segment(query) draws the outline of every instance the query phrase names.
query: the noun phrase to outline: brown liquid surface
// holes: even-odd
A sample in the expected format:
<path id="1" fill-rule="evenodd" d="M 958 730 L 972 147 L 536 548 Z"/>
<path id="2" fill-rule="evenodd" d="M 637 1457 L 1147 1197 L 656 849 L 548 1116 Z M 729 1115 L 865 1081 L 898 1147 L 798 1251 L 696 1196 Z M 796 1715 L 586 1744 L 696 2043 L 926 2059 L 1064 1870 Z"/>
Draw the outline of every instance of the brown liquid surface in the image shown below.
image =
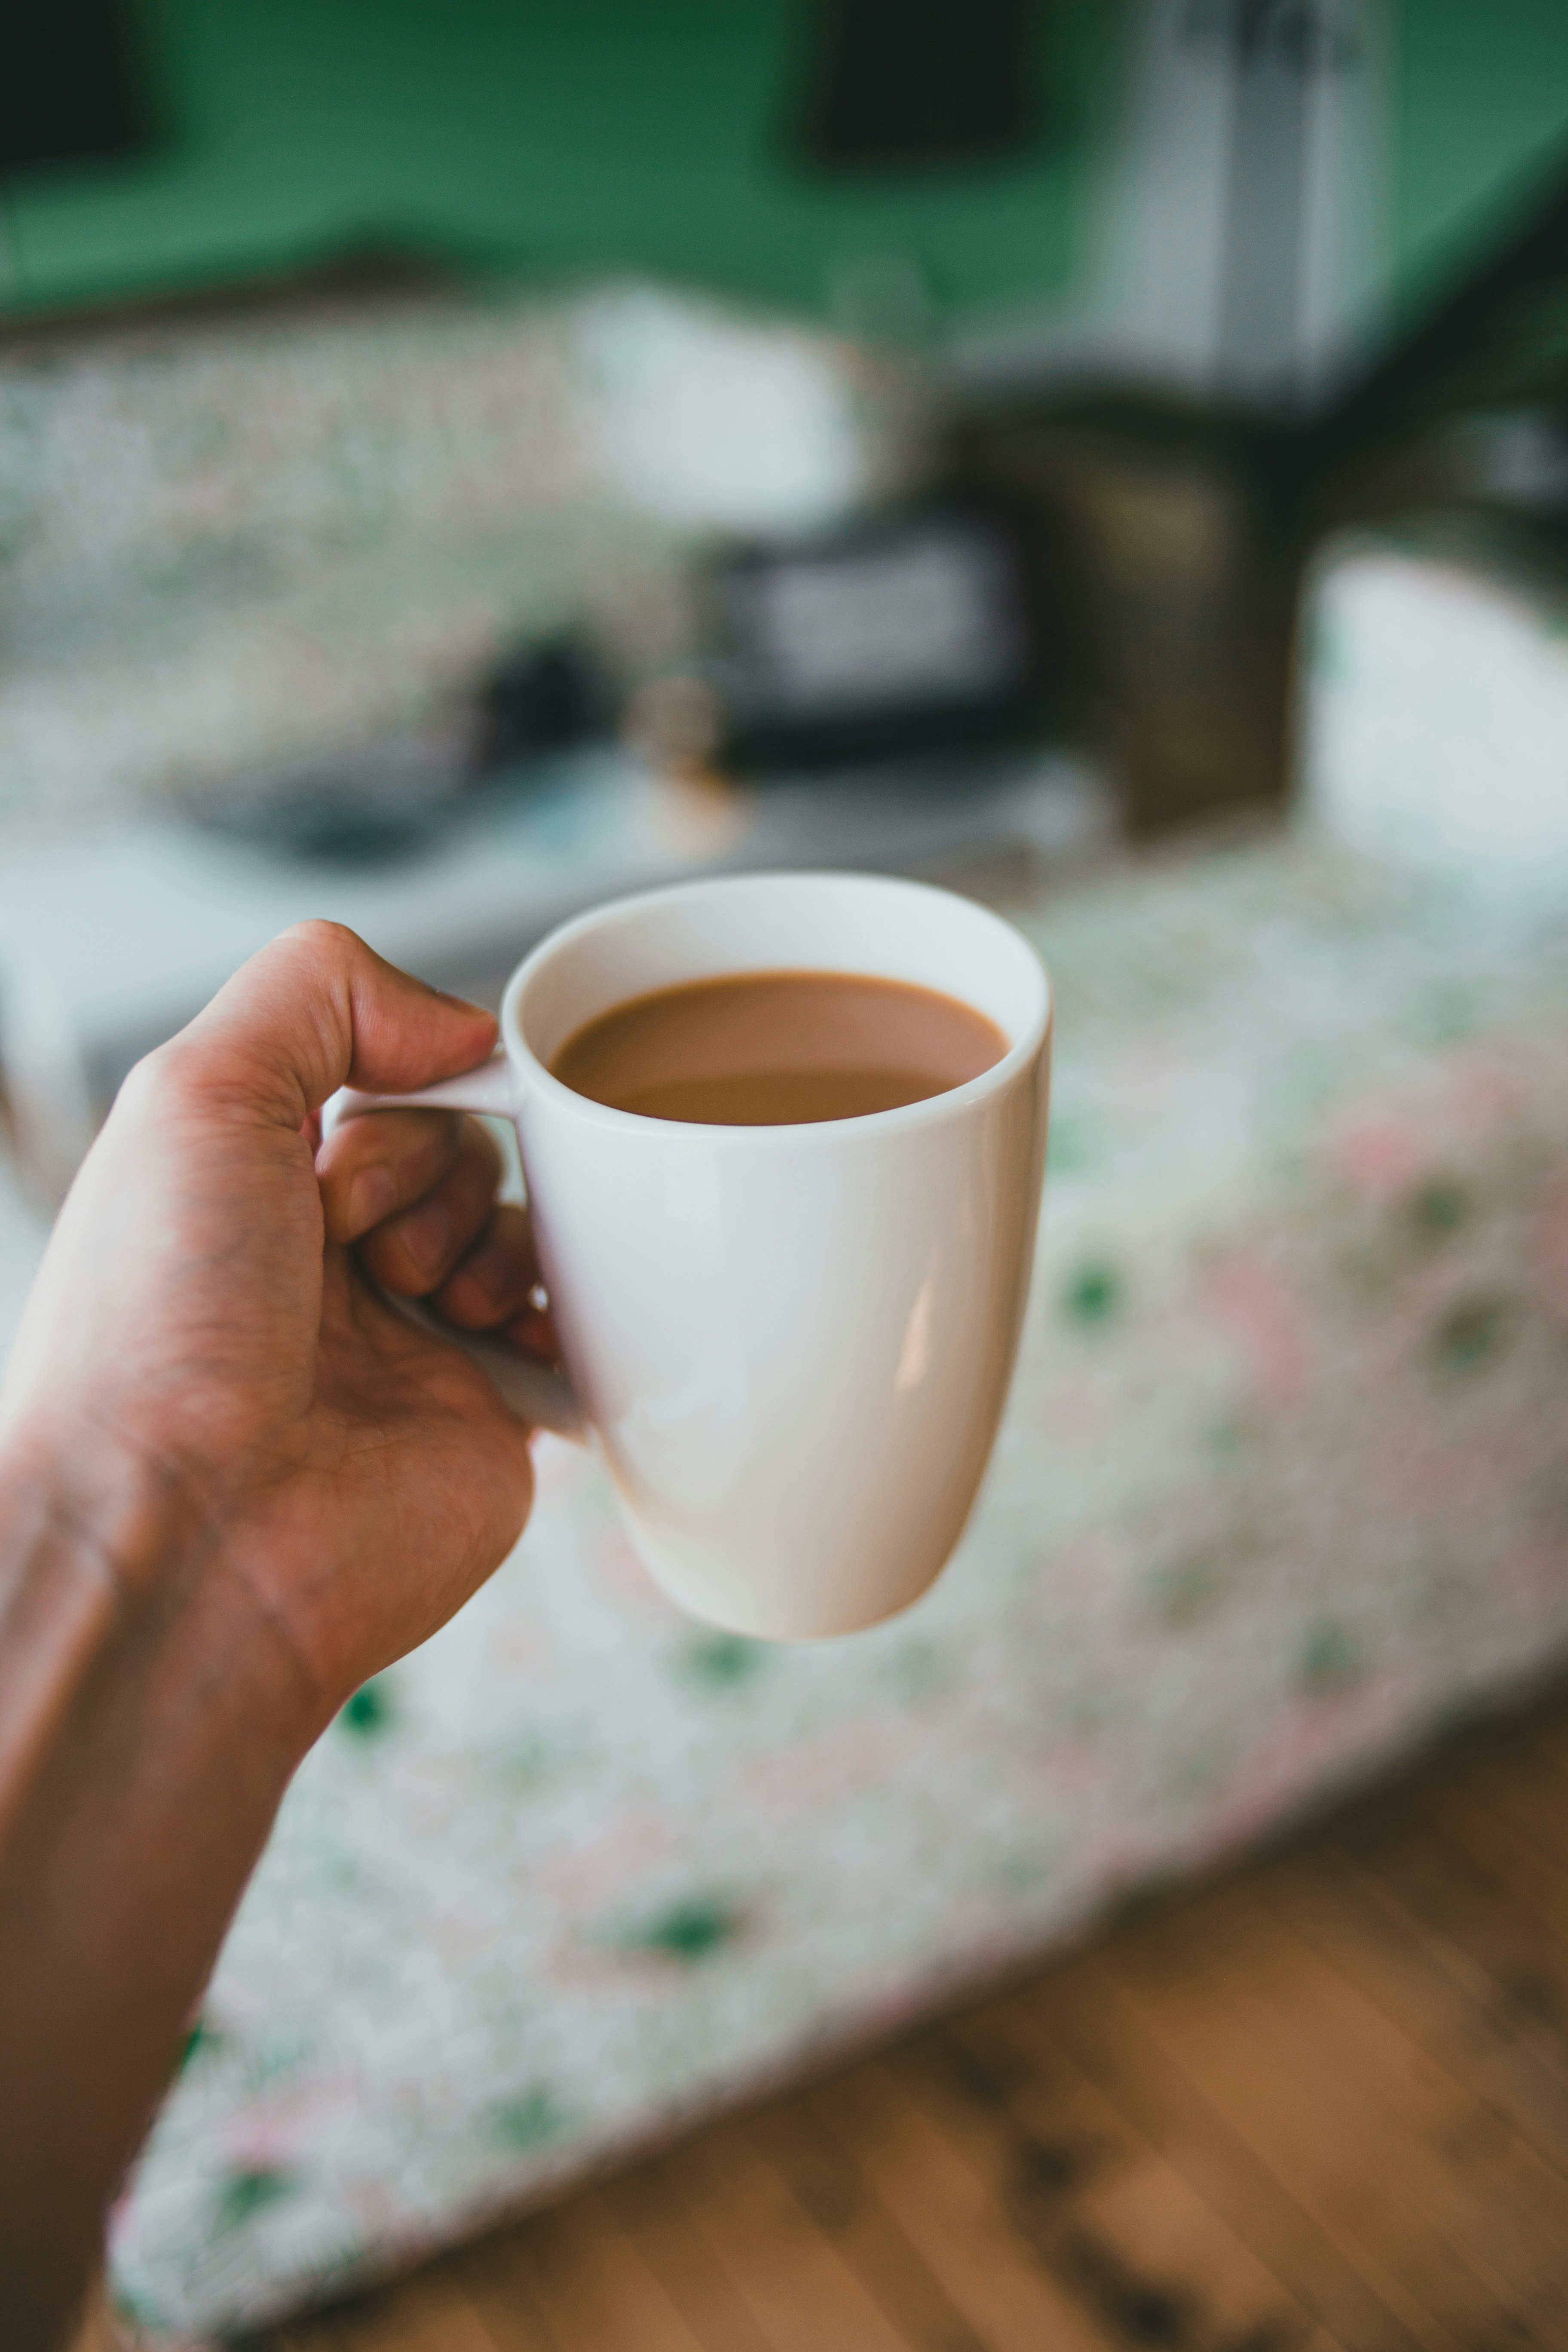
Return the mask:
<path id="1" fill-rule="evenodd" d="M 677 1121 L 731 1125 L 785 1125 L 855 1118 L 922 1100 L 965 1083 L 994 1065 L 1007 1050 L 1007 1040 L 991 1021 L 970 1006 L 936 991 L 876 977 L 825 971 L 774 971 L 726 976 L 658 991 L 626 1001 L 577 1030 L 553 1056 L 551 1070 L 563 1083 L 593 1100 L 627 1112 Z"/>

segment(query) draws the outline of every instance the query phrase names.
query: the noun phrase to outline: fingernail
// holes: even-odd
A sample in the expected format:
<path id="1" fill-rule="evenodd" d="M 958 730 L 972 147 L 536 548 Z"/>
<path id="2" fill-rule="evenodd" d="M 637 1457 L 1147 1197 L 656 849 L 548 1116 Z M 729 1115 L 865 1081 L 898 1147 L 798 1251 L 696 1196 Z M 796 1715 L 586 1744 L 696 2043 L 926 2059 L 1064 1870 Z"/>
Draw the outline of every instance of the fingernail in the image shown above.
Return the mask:
<path id="1" fill-rule="evenodd" d="M 392 1213 L 396 1203 L 396 1191 L 390 1170 L 384 1165 L 376 1164 L 359 1170 L 351 1182 L 348 1202 L 348 1220 L 350 1238 L 356 1239 Z"/>
<path id="2" fill-rule="evenodd" d="M 491 1020 L 495 1018 L 494 1013 L 488 1009 L 448 991 L 432 986 L 430 992 L 437 999 L 458 1012 Z"/>

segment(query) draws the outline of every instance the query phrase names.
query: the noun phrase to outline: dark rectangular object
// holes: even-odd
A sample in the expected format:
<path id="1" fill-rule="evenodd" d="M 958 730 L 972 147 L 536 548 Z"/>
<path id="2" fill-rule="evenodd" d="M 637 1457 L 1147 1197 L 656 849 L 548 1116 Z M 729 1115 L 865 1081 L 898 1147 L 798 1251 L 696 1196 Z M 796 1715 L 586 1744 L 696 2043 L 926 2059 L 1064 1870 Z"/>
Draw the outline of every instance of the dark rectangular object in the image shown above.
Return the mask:
<path id="1" fill-rule="evenodd" d="M 910 170 L 990 162 L 1028 147 L 1037 125 L 1029 55 L 1033 12 L 1025 0 L 818 0 L 812 21 L 805 96 L 799 111 L 797 149 L 817 167 L 841 171 Z"/>
<path id="2" fill-rule="evenodd" d="M 1039 730 L 1043 652 L 1016 548 L 1001 520 L 980 504 L 920 503 L 863 518 L 847 527 L 802 541 L 742 547 L 712 561 L 698 582 L 703 675 L 717 701 L 721 766 L 757 777 L 978 750 L 1032 739 Z"/>
<path id="3" fill-rule="evenodd" d="M 8 179 L 41 167 L 120 159 L 140 152 L 153 142 L 153 126 L 134 34 L 126 0 L 13 0 L 0 28 L 0 174 Z"/>

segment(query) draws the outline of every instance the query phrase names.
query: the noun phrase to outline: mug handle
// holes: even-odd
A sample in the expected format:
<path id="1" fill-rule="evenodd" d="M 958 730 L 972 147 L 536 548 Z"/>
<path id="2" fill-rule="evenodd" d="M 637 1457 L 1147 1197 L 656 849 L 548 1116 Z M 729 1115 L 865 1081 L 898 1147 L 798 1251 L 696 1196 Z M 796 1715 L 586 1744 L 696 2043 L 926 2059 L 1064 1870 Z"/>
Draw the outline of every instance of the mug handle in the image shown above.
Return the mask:
<path id="1" fill-rule="evenodd" d="M 461 1349 L 485 1370 L 509 1405 L 530 1423 L 585 1443 L 587 1423 L 565 1375 L 488 1335 L 466 1332 L 440 1321 L 420 1303 L 383 1291 L 382 1297 L 413 1326 Z M 344 1087 L 328 1099 L 321 1113 L 322 1141 L 348 1119 L 378 1111 L 436 1108 L 513 1119 L 518 1108 L 518 1087 L 503 1047 L 498 1046 L 484 1064 L 430 1087 L 401 1095 L 375 1094 Z"/>

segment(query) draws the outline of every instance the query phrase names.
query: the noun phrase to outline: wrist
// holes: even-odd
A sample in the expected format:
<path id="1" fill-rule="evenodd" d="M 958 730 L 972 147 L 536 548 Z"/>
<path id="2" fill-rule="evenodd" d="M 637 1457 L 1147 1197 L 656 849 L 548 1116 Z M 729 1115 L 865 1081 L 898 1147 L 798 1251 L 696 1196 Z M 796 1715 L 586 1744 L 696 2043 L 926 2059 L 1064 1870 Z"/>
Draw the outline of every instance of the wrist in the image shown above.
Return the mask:
<path id="1" fill-rule="evenodd" d="M 32 2343 L 56 2340 L 93 2258 L 104 2214 L 169 2079 L 184 2029 L 312 1727 L 299 1669 L 246 1623 L 223 1570 L 222 1537 L 180 1478 L 131 1450 L 74 1437 L 68 1452 L 12 1424 L 0 1443 L 0 2266 L 7 2316 Z"/>
<path id="2" fill-rule="evenodd" d="M 87 1429 L 62 1444 L 37 1425 L 9 1430 L 0 1441 L 0 1621 L 12 1637 L 0 1652 L 0 1676 L 25 1685 L 0 1692 L 0 1717 L 19 1729 L 30 1715 L 56 1720 L 78 1686 L 112 1685 L 124 1673 L 167 1694 L 193 1737 L 237 1742 L 258 1771 L 277 1776 L 279 1790 L 332 1711 L 276 1626 L 225 1570 L 223 1517 L 176 1465 Z"/>

